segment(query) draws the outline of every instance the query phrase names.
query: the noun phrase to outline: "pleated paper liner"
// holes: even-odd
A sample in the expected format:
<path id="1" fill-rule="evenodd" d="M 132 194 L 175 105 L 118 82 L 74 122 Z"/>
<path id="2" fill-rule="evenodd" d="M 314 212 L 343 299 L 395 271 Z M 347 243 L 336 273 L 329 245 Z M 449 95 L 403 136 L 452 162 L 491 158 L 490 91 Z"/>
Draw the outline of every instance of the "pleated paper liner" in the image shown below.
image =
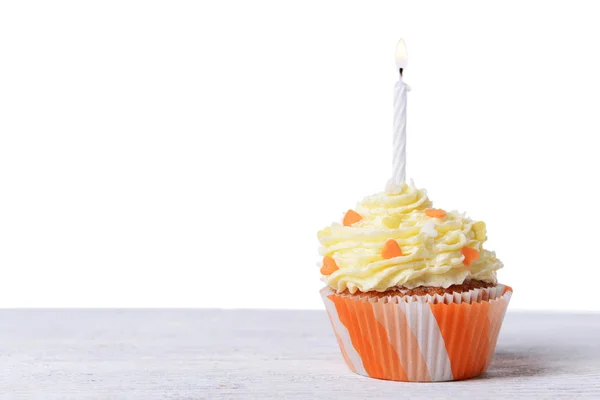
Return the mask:
<path id="1" fill-rule="evenodd" d="M 353 372 L 375 378 L 400 381 L 414 381 L 425 382 L 459 380 L 478 376 L 487 370 L 493 355 L 502 321 L 513 290 L 504 284 L 489 288 L 472 290 L 468 292 L 442 295 L 412 296 L 393 296 L 380 298 L 336 293 L 327 287 L 321 293 L 344 359 Z"/>

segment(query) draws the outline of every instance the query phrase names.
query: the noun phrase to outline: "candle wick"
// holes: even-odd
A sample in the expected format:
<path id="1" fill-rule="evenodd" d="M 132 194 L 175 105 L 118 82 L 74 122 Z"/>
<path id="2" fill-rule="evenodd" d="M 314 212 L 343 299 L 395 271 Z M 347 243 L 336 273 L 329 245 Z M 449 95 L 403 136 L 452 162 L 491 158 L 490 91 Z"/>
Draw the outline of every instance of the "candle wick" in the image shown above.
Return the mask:
<path id="1" fill-rule="evenodd" d="M 399 72 L 400 76 L 403 76 L 403 68 L 399 68 Z"/>

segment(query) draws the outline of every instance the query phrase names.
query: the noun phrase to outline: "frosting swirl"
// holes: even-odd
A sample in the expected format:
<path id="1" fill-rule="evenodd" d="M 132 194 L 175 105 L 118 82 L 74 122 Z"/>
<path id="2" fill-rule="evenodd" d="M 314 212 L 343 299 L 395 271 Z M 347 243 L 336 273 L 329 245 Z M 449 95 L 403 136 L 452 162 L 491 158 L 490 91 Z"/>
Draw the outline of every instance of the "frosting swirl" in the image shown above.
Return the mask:
<path id="1" fill-rule="evenodd" d="M 317 233 L 321 246 L 319 251 L 322 256 L 331 257 L 337 266 L 336 270 L 328 275 L 324 275 L 323 279 L 331 288 L 340 292 L 347 289 L 351 292 L 382 291 L 395 287 L 411 289 L 420 286 L 436 286 L 446 288 L 454 284 L 461 284 L 468 279 L 475 279 L 496 284 L 496 271 L 503 266 L 493 252 L 483 249 L 482 245 L 486 239 L 485 223 L 476 222 L 455 211 L 444 213 L 443 218 L 432 217 L 431 204 L 424 189 L 416 189 L 412 183 L 401 185 L 393 189 L 394 193 L 380 193 L 367 197 L 357 205 L 356 212 L 363 218 L 347 227 L 337 222 Z M 384 258 L 382 251 L 390 239 L 396 241 L 401 250 L 401 254 L 390 258 Z M 478 254 L 478 258 L 472 260 L 464 258 L 471 252 Z"/>

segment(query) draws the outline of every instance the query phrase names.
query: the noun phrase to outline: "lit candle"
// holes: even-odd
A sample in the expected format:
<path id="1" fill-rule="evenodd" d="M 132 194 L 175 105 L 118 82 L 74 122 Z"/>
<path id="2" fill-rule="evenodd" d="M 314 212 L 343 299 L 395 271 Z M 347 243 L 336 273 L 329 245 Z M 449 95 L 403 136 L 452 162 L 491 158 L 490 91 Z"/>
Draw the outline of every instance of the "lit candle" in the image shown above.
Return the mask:
<path id="1" fill-rule="evenodd" d="M 403 71 L 407 64 L 407 52 L 405 44 L 403 40 L 399 40 L 396 49 L 396 63 L 399 73 L 399 79 L 394 88 L 394 108 L 393 131 L 393 168 L 392 177 L 388 183 L 387 187 L 387 191 L 393 193 L 399 191 L 406 178 L 406 117 L 407 93 L 410 89 L 403 81 Z"/>

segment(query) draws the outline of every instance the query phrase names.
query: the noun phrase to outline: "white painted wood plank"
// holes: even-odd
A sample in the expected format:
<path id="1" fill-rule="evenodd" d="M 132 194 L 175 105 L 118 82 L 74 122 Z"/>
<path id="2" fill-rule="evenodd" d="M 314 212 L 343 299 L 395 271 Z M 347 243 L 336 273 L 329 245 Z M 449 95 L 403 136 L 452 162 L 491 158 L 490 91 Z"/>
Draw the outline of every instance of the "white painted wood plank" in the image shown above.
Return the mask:
<path id="1" fill-rule="evenodd" d="M 488 372 L 480 378 L 469 381 L 427 384 L 380 381 L 355 375 L 345 367 L 325 313 L 320 311 L 214 310 L 0 310 L 0 399 L 281 399 L 342 398 L 346 399 L 489 398 L 600 398 L 600 314 L 508 313 L 499 341 L 495 359 Z"/>

